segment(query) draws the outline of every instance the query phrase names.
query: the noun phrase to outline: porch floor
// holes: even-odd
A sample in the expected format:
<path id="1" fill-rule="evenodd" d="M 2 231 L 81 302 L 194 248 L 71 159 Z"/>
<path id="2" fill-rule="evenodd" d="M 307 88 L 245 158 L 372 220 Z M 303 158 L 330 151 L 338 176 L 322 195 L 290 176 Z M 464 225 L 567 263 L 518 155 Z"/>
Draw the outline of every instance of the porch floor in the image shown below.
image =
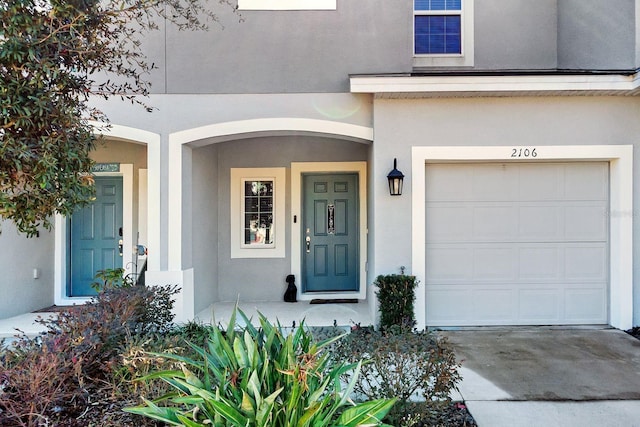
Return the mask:
<path id="1" fill-rule="evenodd" d="M 254 325 L 258 323 L 258 312 L 263 313 L 272 324 L 278 321 L 284 327 L 291 327 L 295 320 L 297 326 L 304 318 L 306 326 L 330 326 L 334 325 L 346 327 L 356 324 L 363 326 L 373 325 L 373 320 L 370 314 L 368 302 L 361 300 L 357 303 L 311 304 L 306 301 L 300 301 L 296 303 L 249 301 L 241 301 L 238 305 L 252 321 Z M 37 313 L 28 313 L 0 320 L 0 338 L 11 338 L 18 334 L 17 328 L 29 336 L 35 336 L 45 328 L 35 320 L 39 318 L 46 318 L 56 314 L 47 312 L 39 312 Z M 221 323 L 225 327 L 237 302 L 217 302 L 196 314 L 195 320 L 205 324 Z"/>
<path id="2" fill-rule="evenodd" d="M 299 301 L 295 303 L 259 301 L 240 301 L 237 306 L 251 319 L 253 324 L 258 324 L 258 312 L 262 313 L 271 323 L 279 321 L 283 327 L 292 327 L 294 320 L 297 326 L 304 319 L 306 326 L 351 326 L 357 324 L 364 326 L 373 325 L 373 320 L 371 316 L 368 301 L 361 300 L 357 303 L 345 303 L 311 304 L 307 301 Z M 218 323 L 226 325 L 237 302 L 217 302 L 196 314 L 196 320 L 206 324 Z"/>

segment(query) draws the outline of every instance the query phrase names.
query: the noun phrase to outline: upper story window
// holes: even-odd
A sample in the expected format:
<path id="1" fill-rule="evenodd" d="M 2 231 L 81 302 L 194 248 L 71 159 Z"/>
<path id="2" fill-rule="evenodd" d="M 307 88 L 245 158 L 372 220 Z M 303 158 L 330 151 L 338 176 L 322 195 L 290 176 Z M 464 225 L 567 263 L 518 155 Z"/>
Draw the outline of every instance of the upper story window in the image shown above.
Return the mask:
<path id="1" fill-rule="evenodd" d="M 442 66 L 473 66 L 473 0 L 414 0 L 414 67 Z"/>
<path id="2" fill-rule="evenodd" d="M 336 4 L 337 0 L 238 0 L 238 9 L 241 10 L 336 10 Z"/>

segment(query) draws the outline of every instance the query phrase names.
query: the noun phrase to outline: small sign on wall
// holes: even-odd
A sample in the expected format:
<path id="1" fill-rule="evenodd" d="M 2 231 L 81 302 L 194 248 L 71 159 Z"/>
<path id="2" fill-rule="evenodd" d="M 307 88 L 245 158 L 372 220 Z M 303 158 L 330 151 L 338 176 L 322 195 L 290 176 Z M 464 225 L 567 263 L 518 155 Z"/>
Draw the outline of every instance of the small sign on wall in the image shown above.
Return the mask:
<path id="1" fill-rule="evenodd" d="M 91 171 L 92 173 L 115 172 L 120 172 L 120 164 L 118 163 L 97 163 L 92 166 Z"/>

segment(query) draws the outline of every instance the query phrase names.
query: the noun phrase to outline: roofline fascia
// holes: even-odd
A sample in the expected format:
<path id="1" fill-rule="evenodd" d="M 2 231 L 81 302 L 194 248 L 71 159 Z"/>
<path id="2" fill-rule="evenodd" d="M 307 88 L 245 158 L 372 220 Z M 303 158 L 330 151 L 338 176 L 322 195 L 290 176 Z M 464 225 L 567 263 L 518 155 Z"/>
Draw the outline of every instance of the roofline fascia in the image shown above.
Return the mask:
<path id="1" fill-rule="evenodd" d="M 401 74 L 377 75 L 356 75 L 350 76 L 350 87 L 352 93 L 390 94 L 447 93 L 489 93 L 564 92 L 634 92 L 640 88 L 640 73 L 632 74 L 504 74 L 496 75 L 478 74 L 452 75 L 423 75 Z"/>

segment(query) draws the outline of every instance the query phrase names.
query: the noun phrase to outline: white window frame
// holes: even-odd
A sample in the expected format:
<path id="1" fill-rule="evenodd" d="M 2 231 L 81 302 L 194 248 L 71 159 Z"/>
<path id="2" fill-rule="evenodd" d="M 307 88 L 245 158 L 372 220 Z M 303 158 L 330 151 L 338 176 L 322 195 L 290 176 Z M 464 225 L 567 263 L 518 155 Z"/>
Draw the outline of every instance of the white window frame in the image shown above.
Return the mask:
<path id="1" fill-rule="evenodd" d="M 286 182 L 286 168 L 231 168 L 230 175 L 230 219 L 231 245 L 231 258 L 285 258 L 285 204 Z M 274 218 L 273 225 L 275 232 L 273 244 L 265 245 L 244 245 L 244 185 L 245 181 L 273 181 L 273 214 Z"/>
<path id="2" fill-rule="evenodd" d="M 412 41 L 413 63 L 414 68 L 427 67 L 469 67 L 474 65 L 474 0 L 461 0 L 461 11 L 456 11 L 437 10 L 429 11 L 416 11 L 413 5 L 412 34 Z M 415 15 L 461 15 L 461 54 L 415 54 Z"/>
<path id="3" fill-rule="evenodd" d="M 337 0 L 238 0 L 238 9 L 241 10 L 337 10 Z"/>

